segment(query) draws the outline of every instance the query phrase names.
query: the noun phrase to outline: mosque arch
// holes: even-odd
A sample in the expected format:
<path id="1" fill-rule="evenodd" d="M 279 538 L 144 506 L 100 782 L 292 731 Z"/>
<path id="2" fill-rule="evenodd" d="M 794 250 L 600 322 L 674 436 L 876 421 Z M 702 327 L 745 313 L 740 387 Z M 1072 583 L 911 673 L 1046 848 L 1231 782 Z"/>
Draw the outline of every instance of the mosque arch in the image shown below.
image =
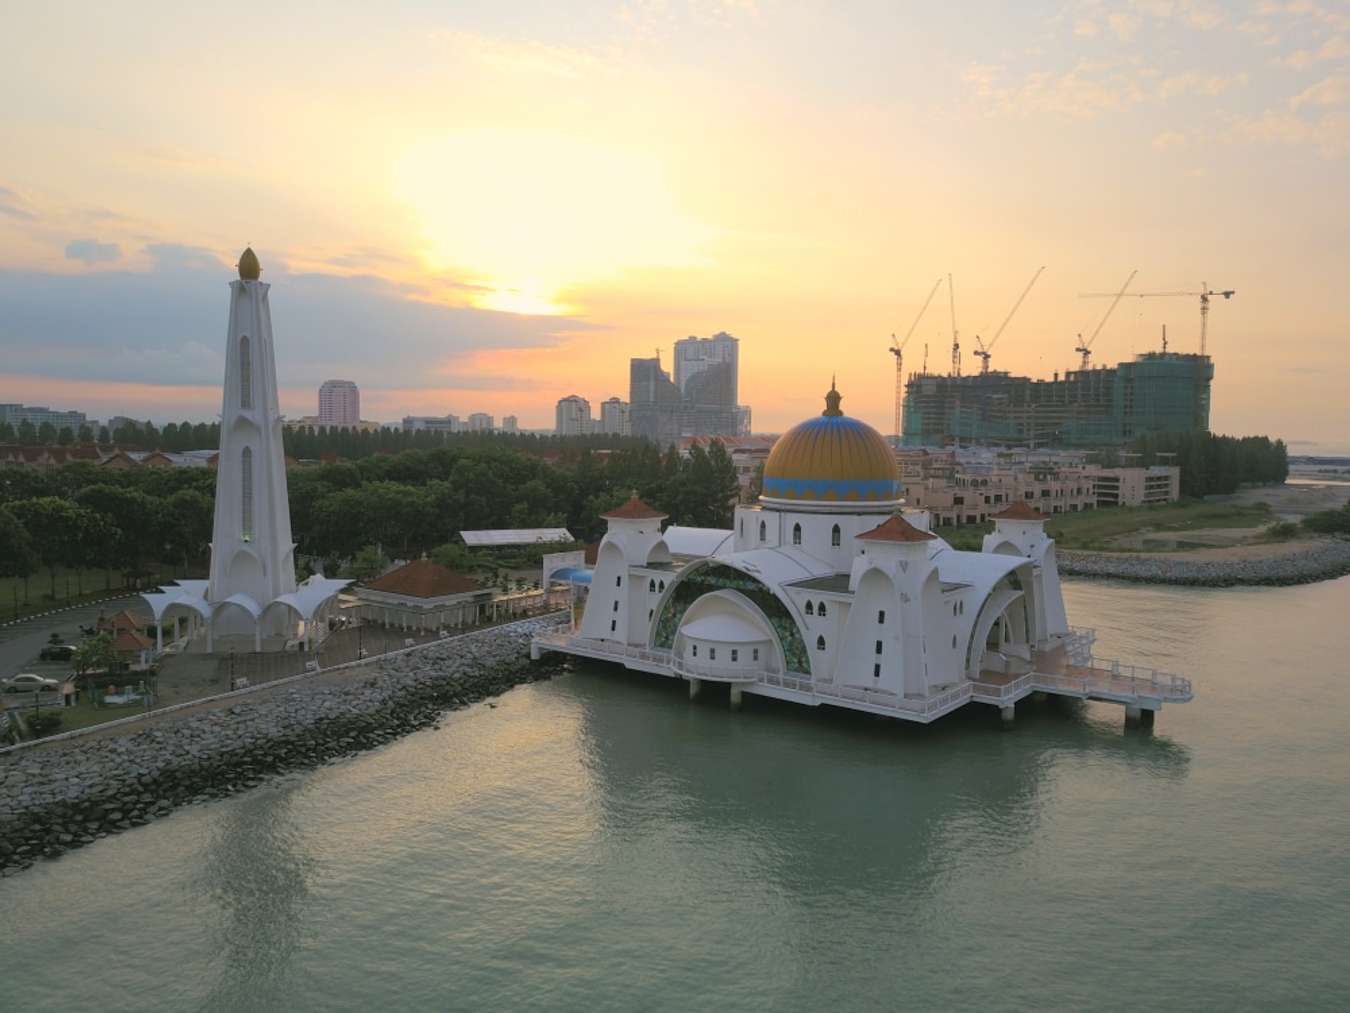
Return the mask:
<path id="1" fill-rule="evenodd" d="M 671 649 L 684 614 L 693 603 L 709 592 L 723 590 L 735 591 L 753 603 L 774 631 L 787 670 L 811 675 L 812 661 L 791 601 L 784 597 L 781 590 L 725 560 L 705 559 L 689 564 L 670 582 L 667 592 L 657 607 L 656 619 L 651 628 L 649 647 Z"/>

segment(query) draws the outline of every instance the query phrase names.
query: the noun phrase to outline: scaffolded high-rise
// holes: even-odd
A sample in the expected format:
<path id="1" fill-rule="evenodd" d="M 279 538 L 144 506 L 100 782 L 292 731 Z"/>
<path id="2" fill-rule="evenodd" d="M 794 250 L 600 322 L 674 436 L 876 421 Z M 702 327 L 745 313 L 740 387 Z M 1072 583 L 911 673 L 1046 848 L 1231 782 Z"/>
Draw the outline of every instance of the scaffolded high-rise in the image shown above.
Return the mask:
<path id="1" fill-rule="evenodd" d="M 943 446 L 953 444 L 1040 447 L 1099 447 L 1125 444 L 1144 434 L 1208 431 L 1213 362 L 1208 356 L 1151 351 L 1114 367 L 1069 371 L 1048 381 L 996 371 L 963 377 L 912 373 L 906 385 L 902 443 L 908 446 Z"/>

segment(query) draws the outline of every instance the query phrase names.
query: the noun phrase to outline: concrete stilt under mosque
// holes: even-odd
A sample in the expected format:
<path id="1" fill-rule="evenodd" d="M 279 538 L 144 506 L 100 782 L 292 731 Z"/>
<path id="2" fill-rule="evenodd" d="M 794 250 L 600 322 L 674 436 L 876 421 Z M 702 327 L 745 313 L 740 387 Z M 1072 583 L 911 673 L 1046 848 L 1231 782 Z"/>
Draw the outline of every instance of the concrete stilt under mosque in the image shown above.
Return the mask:
<path id="1" fill-rule="evenodd" d="M 702 680 L 695 678 L 689 678 L 689 700 L 695 700 L 700 696 L 702 685 Z"/>

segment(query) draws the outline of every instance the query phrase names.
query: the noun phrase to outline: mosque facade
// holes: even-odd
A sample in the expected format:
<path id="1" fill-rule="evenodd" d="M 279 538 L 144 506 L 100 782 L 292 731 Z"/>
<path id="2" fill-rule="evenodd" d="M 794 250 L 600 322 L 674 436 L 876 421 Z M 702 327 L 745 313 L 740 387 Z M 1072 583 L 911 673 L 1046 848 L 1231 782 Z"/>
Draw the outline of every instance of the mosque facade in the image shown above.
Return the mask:
<path id="1" fill-rule="evenodd" d="M 734 707 L 747 692 L 811 705 L 830 704 L 926 722 L 972 701 L 997 704 L 1008 721 L 1017 700 L 1038 691 L 1124 703 L 1127 717 L 1147 724 L 1164 703 L 1190 700 L 1190 683 L 1181 677 L 1094 659 L 1094 633 L 1068 625 L 1053 541 L 1045 532 L 1046 517 L 1024 502 L 1002 511 L 979 551 L 958 551 L 931 531 L 926 512 L 903 510 L 900 479 L 892 450 L 875 429 L 842 413 L 840 393 L 831 387 L 823 414 L 800 423 L 779 439 L 768 456 L 759 502 L 736 507 L 731 530 L 662 526 L 666 515 L 634 497 L 604 516 L 608 526 L 593 567 L 581 577 L 589 586 L 582 612 L 569 629 L 536 637 L 534 655 L 549 651 L 618 662 L 629 668 L 686 680 L 695 696 L 708 684 L 726 683 Z"/>

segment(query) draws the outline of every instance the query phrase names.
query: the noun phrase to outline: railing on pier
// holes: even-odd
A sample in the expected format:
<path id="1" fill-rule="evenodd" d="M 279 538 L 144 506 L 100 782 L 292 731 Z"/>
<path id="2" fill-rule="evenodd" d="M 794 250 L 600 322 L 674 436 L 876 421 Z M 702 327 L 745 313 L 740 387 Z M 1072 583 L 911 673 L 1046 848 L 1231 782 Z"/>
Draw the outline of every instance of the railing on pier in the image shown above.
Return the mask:
<path id="1" fill-rule="evenodd" d="M 768 674 L 760 670 L 740 667 L 708 664 L 672 656 L 670 660 L 674 672 L 682 676 L 728 682 L 758 682 Z"/>
<path id="2" fill-rule="evenodd" d="M 1118 697 L 1155 698 L 1163 701 L 1186 702 L 1193 698 L 1192 681 L 1182 676 L 1113 661 L 1105 668 L 1092 666 L 1072 667 L 1064 673 L 1034 673 L 1035 686 L 1054 692 L 1069 692 L 1085 696 L 1105 694 Z"/>

